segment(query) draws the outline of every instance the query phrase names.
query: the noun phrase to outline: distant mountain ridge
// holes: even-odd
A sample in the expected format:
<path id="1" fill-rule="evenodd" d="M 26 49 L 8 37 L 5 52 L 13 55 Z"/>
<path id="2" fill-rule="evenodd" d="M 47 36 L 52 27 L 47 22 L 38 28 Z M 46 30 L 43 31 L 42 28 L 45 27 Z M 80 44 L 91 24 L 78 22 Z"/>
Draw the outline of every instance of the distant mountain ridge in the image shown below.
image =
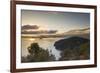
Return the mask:
<path id="1" fill-rule="evenodd" d="M 71 30 L 63 33 L 63 34 L 67 34 L 68 36 L 68 34 L 70 35 L 74 35 L 78 34 L 76 35 L 81 34 L 85 34 L 90 33 L 90 28 L 88 27 L 89 28 L 77 29 Z"/>

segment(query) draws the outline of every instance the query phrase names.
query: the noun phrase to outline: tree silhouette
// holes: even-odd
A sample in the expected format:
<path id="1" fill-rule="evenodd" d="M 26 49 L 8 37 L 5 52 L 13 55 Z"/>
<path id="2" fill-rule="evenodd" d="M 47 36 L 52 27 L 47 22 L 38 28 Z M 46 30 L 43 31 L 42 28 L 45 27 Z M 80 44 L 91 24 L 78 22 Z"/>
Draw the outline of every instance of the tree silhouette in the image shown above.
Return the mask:
<path id="1" fill-rule="evenodd" d="M 38 43 L 33 43 L 26 49 L 28 49 L 29 55 L 27 55 L 26 59 L 25 57 L 21 57 L 23 58 L 22 62 L 39 62 L 50 61 L 54 61 L 55 59 L 54 55 L 50 54 L 52 55 L 50 55 L 48 50 L 42 49 L 44 48 L 39 47 Z"/>
<path id="2" fill-rule="evenodd" d="M 39 43 L 33 43 L 27 48 L 29 53 L 32 54 L 37 54 L 39 52 L 40 48 L 38 44 Z"/>

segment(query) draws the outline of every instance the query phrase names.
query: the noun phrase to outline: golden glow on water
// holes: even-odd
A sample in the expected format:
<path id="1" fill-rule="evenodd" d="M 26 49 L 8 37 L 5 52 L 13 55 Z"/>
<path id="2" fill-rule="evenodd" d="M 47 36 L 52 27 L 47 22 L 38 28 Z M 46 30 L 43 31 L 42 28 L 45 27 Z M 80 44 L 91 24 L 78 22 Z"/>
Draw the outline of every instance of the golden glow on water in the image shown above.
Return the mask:
<path id="1" fill-rule="evenodd" d="M 28 39 L 31 41 L 35 41 L 36 40 L 32 38 Z"/>

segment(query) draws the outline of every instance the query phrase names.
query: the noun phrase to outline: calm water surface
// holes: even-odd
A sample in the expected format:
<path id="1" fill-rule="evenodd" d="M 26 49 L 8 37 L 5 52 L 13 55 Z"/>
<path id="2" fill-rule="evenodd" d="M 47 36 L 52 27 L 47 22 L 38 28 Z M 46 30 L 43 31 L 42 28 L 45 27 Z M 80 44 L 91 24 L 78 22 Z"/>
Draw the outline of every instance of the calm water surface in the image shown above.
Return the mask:
<path id="1" fill-rule="evenodd" d="M 60 53 L 61 53 L 59 50 L 55 49 L 54 44 L 55 42 L 61 39 L 65 39 L 63 38 L 41 38 L 43 39 L 37 38 L 22 38 L 22 53 L 21 51 L 22 56 L 27 56 L 29 54 L 27 48 L 28 47 L 32 44 L 30 43 L 38 43 L 40 47 L 46 50 L 47 48 L 49 52 L 49 54 L 53 54 L 55 57 L 57 61 L 60 57 Z"/>

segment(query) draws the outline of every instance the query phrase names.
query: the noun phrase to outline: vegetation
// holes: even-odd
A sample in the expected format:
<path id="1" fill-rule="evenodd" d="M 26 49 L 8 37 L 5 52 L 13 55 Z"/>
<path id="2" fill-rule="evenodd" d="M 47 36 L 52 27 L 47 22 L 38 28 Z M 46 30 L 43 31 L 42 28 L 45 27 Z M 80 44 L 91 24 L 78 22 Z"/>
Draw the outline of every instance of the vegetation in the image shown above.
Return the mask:
<path id="1" fill-rule="evenodd" d="M 51 61 L 55 60 L 55 59 L 54 55 L 51 54 L 50 56 L 48 50 L 45 50 L 40 47 L 39 47 L 38 43 L 33 43 L 26 49 L 28 49 L 29 55 L 26 57 L 22 57 L 22 62 L 38 62 Z"/>
<path id="2" fill-rule="evenodd" d="M 89 42 L 81 45 L 80 46 L 80 52 L 79 50 L 80 54 L 79 52 L 80 58 L 81 60 L 81 58 L 84 59 L 89 59 L 90 57 L 90 46 Z"/>
<path id="3" fill-rule="evenodd" d="M 82 44 L 78 47 L 80 48 L 69 49 L 69 48 L 63 50 L 61 54 L 61 58 L 58 60 L 85 60 L 90 58 L 90 49 L 89 45 L 90 47 L 89 43 L 90 42 Z"/>

